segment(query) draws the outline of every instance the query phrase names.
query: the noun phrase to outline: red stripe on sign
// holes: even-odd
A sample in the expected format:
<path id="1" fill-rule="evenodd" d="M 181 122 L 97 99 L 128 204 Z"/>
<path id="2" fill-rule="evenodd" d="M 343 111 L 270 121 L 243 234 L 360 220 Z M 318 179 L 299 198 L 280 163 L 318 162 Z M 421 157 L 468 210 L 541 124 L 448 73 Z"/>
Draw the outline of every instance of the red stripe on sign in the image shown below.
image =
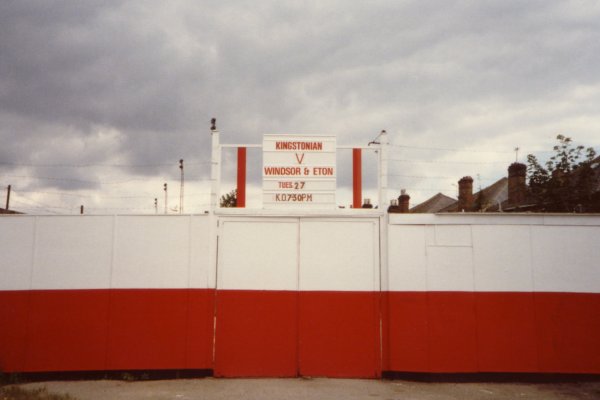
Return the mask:
<path id="1" fill-rule="evenodd" d="M 291 291 L 261 291 L 219 290 L 217 294 L 216 312 L 217 316 L 215 344 L 215 363 L 214 372 L 215 376 L 236 377 L 290 377 L 297 376 L 297 303 L 298 293 Z"/>
<path id="2" fill-rule="evenodd" d="M 299 335 L 300 339 L 299 352 L 300 374 L 304 376 L 353 377 L 375 378 L 381 375 L 379 323 L 380 313 L 380 293 L 366 292 L 311 292 L 301 291 L 300 296 Z"/>

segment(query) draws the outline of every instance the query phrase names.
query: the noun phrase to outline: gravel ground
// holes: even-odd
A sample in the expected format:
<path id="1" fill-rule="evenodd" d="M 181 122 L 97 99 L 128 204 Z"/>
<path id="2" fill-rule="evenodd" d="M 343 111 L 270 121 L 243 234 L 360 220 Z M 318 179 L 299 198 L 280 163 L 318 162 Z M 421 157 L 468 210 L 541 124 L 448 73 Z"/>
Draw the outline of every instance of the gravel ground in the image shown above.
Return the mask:
<path id="1" fill-rule="evenodd" d="M 138 399 L 291 399 L 411 399 L 420 400 L 475 399 L 600 399 L 600 382 L 566 383 L 430 383 L 396 380 L 392 381 L 370 380 L 328 379 L 225 379 L 205 378 L 155 381 L 140 381 L 130 382 L 109 380 L 89 381 L 58 381 L 21 384 L 21 388 L 35 388 L 44 386 L 52 393 L 67 393 L 81 400 Z"/>

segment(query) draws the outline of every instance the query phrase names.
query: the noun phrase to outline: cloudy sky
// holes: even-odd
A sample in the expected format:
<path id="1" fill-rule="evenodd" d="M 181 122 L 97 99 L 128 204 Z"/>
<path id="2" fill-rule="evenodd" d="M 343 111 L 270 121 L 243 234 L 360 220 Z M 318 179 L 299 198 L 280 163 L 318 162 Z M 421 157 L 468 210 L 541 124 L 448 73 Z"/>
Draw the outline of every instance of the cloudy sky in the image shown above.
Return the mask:
<path id="1" fill-rule="evenodd" d="M 185 213 L 207 210 L 210 172 L 210 117 L 217 117 L 223 143 L 259 144 L 264 133 L 336 135 L 338 145 L 365 145 L 385 128 L 391 141 L 390 198 L 406 187 L 413 205 L 439 192 L 454 196 L 459 177 L 473 175 L 476 185 L 485 186 L 504 176 L 518 145 L 520 161 L 533 152 L 544 159 L 559 133 L 572 137 L 576 143 L 600 148 L 600 2 L 595 0 L 397 1 L 100 1 L 2 0 L 0 4 L 0 181 L 3 207 L 6 186 L 12 184 L 11 208 L 31 213 L 77 214 L 82 203 L 88 213 L 154 213 L 154 198 L 158 198 L 159 212 L 164 212 L 163 182 L 169 185 L 168 209 L 179 207 L 179 159 L 185 159 Z M 351 204 L 350 156 L 341 150 L 338 156 L 338 204 Z M 260 206 L 260 151 L 249 149 L 249 204 Z M 222 192 L 234 189 L 235 153 L 224 151 Z M 374 155 L 365 154 L 365 197 L 375 197 Z"/>

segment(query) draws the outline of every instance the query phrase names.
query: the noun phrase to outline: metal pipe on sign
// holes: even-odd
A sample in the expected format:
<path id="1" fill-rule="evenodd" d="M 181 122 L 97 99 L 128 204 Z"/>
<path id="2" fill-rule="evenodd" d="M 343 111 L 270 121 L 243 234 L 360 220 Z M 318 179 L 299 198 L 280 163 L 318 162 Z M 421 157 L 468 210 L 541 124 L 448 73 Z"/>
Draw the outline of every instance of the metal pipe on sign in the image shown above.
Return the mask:
<path id="1" fill-rule="evenodd" d="M 362 150 L 359 148 L 354 148 L 352 154 L 353 152 L 353 208 L 361 208 L 362 190 Z"/>
<path id="2" fill-rule="evenodd" d="M 241 208 L 245 208 L 246 198 L 246 147 L 238 147 L 237 156 L 237 198 L 236 207 Z"/>

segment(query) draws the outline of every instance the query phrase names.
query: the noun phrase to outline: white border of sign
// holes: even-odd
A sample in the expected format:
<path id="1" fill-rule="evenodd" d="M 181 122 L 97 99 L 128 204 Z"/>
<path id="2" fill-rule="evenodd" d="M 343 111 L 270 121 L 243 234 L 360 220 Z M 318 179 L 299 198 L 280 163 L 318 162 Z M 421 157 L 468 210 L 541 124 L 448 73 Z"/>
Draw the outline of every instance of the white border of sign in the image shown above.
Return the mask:
<path id="1" fill-rule="evenodd" d="M 332 209 L 336 208 L 336 137 L 329 135 L 290 135 L 264 134 L 263 139 L 263 208 L 267 209 L 282 208 L 305 208 Z"/>

